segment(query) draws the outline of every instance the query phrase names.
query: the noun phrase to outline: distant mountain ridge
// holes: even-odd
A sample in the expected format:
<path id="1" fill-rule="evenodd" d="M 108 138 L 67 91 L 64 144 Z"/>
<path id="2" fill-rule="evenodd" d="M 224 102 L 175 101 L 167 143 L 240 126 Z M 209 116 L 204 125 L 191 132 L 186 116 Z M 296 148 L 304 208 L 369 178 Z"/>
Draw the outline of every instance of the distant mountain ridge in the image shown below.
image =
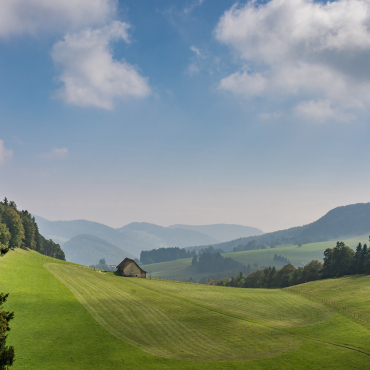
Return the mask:
<path id="1" fill-rule="evenodd" d="M 167 227 L 173 229 L 177 229 L 175 228 L 197 231 L 210 236 L 214 238 L 220 242 L 224 242 L 232 240 L 237 238 L 262 235 L 263 231 L 257 228 L 246 226 L 239 225 L 235 224 L 223 224 L 201 225 L 190 225 L 177 224 Z"/>
<path id="2" fill-rule="evenodd" d="M 105 225 L 95 222 L 84 220 L 62 221 L 50 221 L 38 216 L 35 216 L 40 229 L 43 230 L 46 236 L 56 241 L 62 245 L 70 239 L 81 234 L 94 236 L 106 241 L 136 256 L 141 252 L 137 252 L 143 247 L 142 242 L 133 235 L 125 233 L 121 233 L 117 230 Z"/>
<path id="3" fill-rule="evenodd" d="M 134 222 L 117 229 L 95 222 L 84 220 L 62 221 L 50 221 L 39 216 L 35 216 L 41 232 L 48 238 L 54 240 L 64 246 L 70 239 L 80 235 L 88 235 L 99 238 L 104 241 L 127 252 L 132 256 L 139 257 L 141 250 L 148 250 L 160 248 L 174 247 L 185 248 L 193 245 L 216 244 L 223 241 L 194 229 L 200 228 L 203 226 L 194 226 L 181 225 L 181 227 L 164 227 L 153 224 Z M 218 225 L 209 225 L 215 235 L 214 227 Z M 76 240 L 74 242 L 74 248 L 78 248 Z M 232 225 L 230 227 L 234 229 L 239 225 Z M 227 229 L 228 225 L 223 225 L 223 229 Z M 249 227 L 239 226 L 243 229 Z M 73 262 L 82 263 L 76 260 Z"/>
<path id="4" fill-rule="evenodd" d="M 337 207 L 331 210 L 322 217 L 313 223 L 301 226 L 264 234 L 262 235 L 236 239 L 231 241 L 217 244 L 213 244 L 213 248 L 220 248 L 227 252 L 232 251 L 234 247 L 241 245 L 245 245 L 252 240 L 256 240 L 260 243 L 265 243 L 271 246 L 285 244 L 297 244 L 302 243 L 317 242 L 352 236 L 363 235 L 370 232 L 370 203 L 360 203 L 350 205 Z"/>
<path id="5" fill-rule="evenodd" d="M 62 246 L 66 256 L 66 260 L 85 265 L 96 265 L 100 259 L 105 258 L 107 264 L 111 264 L 115 265 L 122 261 L 125 257 L 134 258 L 133 255 L 109 243 L 104 240 L 94 236 L 85 234 L 81 234 L 73 237 Z"/>

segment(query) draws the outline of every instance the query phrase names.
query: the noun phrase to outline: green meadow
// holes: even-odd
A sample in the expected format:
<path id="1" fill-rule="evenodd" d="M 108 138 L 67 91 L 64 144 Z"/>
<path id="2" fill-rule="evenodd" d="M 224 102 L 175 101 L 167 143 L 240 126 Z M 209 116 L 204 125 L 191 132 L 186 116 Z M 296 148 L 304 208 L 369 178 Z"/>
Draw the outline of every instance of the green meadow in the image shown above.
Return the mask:
<path id="1" fill-rule="evenodd" d="M 225 257 L 230 257 L 239 262 L 251 266 L 253 271 L 263 267 L 274 266 L 279 269 L 286 263 L 284 263 L 273 260 L 275 254 L 281 255 L 287 258 L 295 267 L 299 267 L 313 260 L 323 261 L 323 253 L 325 249 L 335 247 L 337 241 L 327 241 L 315 243 L 305 244 L 300 247 L 296 245 L 292 245 L 282 246 L 270 249 L 225 253 L 221 254 Z M 198 273 L 191 265 L 191 258 L 165 262 L 141 266 L 153 277 L 177 280 L 187 280 L 191 277 L 198 280 L 204 276 L 213 275 L 210 273 Z M 363 235 L 343 240 L 346 245 L 354 249 L 359 242 L 363 244 L 368 242 L 369 235 Z"/>
<path id="2" fill-rule="evenodd" d="M 37 253 L 17 249 L 0 258 L 0 291 L 10 293 L 6 309 L 15 311 L 15 318 L 11 323 L 8 343 L 14 345 L 16 352 L 16 361 L 12 369 L 187 369 L 364 369 L 370 366 L 370 326 L 367 322 L 368 292 L 369 277 L 350 277 L 320 281 L 282 290 L 242 289 L 193 284 L 166 280 L 127 278 L 46 257 Z"/>

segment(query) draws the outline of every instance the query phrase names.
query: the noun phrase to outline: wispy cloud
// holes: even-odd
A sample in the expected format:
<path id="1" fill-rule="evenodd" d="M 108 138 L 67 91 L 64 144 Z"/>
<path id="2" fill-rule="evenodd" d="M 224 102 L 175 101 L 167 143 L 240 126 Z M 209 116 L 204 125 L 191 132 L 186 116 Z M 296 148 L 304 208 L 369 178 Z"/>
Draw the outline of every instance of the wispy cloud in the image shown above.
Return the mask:
<path id="1" fill-rule="evenodd" d="M 114 60 L 110 46 L 113 41 L 121 39 L 129 43 L 128 30 L 130 26 L 123 22 L 115 21 L 105 27 L 94 29 L 89 28 L 76 33 L 67 34 L 62 41 L 55 44 L 52 51 L 52 58 L 61 71 L 59 79 L 63 84 L 58 96 L 68 103 L 80 106 L 93 106 L 106 109 L 112 109 L 115 100 L 131 97 L 143 98 L 151 92 L 146 78 L 142 77 L 135 67 L 123 60 L 119 61 Z"/>
<path id="2" fill-rule="evenodd" d="M 56 159 L 62 159 L 67 157 L 68 155 L 68 149 L 65 147 L 57 148 L 55 147 L 49 152 L 39 154 L 39 156 L 38 157 L 42 159 L 47 159 L 51 160 Z"/>
<path id="3" fill-rule="evenodd" d="M 200 72 L 201 69 L 205 68 L 205 61 L 208 57 L 208 56 L 204 51 L 197 47 L 193 45 L 190 47 L 191 51 L 195 54 L 190 58 L 190 64 L 188 67 L 188 73 L 191 75 Z"/>
<path id="4" fill-rule="evenodd" d="M 203 4 L 206 0 L 193 0 L 190 5 L 186 6 L 183 10 L 184 15 L 185 14 L 189 14 L 192 13 L 195 9 Z"/>
<path id="5" fill-rule="evenodd" d="M 1 166 L 7 161 L 12 159 L 13 155 L 13 151 L 8 149 L 7 150 L 5 146 L 3 140 L 0 140 L 0 166 Z"/>

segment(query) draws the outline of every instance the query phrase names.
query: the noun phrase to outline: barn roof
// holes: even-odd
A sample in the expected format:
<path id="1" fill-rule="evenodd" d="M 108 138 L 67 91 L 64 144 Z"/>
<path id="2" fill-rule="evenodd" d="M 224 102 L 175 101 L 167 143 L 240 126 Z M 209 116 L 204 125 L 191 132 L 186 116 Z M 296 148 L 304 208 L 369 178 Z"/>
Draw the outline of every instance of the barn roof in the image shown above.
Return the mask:
<path id="1" fill-rule="evenodd" d="M 147 272 L 143 270 L 135 261 L 131 259 L 126 257 L 118 266 L 117 264 L 117 269 L 122 269 L 122 270 L 131 263 L 134 263 L 141 271 L 146 273 Z"/>

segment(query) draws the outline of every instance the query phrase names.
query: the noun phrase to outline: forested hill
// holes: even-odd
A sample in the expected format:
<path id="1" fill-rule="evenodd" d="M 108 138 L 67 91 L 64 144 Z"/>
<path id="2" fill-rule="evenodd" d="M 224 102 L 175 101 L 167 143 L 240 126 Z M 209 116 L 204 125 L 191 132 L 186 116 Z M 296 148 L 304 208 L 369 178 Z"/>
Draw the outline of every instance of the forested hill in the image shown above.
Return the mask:
<path id="1" fill-rule="evenodd" d="M 370 203 L 360 203 L 346 206 L 338 207 L 330 211 L 320 219 L 308 225 L 302 232 L 300 236 L 301 238 L 312 237 L 327 239 L 335 239 L 343 236 L 360 235 L 368 233 L 370 230 Z"/>
<path id="2" fill-rule="evenodd" d="M 370 232 L 370 203 L 359 203 L 356 204 L 338 207 L 330 211 L 318 220 L 310 224 L 306 225 L 264 234 L 259 236 L 236 239 L 228 242 L 213 245 L 214 248 L 220 248 L 225 251 L 231 251 L 235 248 L 247 245 L 250 241 L 255 240 L 262 244 L 265 243 L 271 247 L 283 244 L 303 244 L 323 241 L 358 235 L 363 235 Z"/>
<path id="3" fill-rule="evenodd" d="M 42 254 L 58 259 L 65 260 L 65 255 L 59 244 L 54 243 L 52 240 L 48 240 L 40 234 L 38 226 L 34 217 L 26 210 L 19 211 L 14 201 L 9 201 L 5 198 L 0 204 L 0 247 L 3 249 L 8 249 L 21 248 L 34 250 Z"/>

